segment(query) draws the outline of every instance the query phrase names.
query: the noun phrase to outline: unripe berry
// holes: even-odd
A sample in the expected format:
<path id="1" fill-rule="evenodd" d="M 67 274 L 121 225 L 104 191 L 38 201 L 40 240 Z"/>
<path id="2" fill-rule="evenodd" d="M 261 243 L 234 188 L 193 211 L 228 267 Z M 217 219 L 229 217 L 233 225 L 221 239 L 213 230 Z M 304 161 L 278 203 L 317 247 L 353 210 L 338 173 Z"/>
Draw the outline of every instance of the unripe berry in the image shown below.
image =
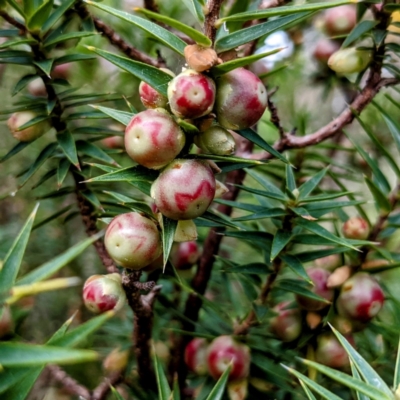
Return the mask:
<path id="1" fill-rule="evenodd" d="M 336 303 L 339 315 L 362 322 L 367 322 L 379 313 L 384 303 L 384 294 L 379 284 L 372 276 L 367 273 L 362 272 L 354 275 L 343 284 L 341 291 Z"/>
<path id="2" fill-rule="evenodd" d="M 184 356 L 185 362 L 189 369 L 199 375 L 203 375 L 208 372 L 207 359 L 207 355 L 208 343 L 206 339 L 202 338 L 196 338 L 191 340 L 187 346 L 186 345 Z"/>
<path id="3" fill-rule="evenodd" d="M 168 97 L 160 93 L 147 83 L 142 81 L 139 86 L 139 91 L 140 99 L 143 105 L 147 108 L 166 108 L 168 103 Z M 159 69 L 174 77 L 175 76 L 172 71 L 164 68 Z"/>
<path id="4" fill-rule="evenodd" d="M 211 203 L 215 194 L 216 182 L 211 168 L 207 162 L 198 160 L 191 160 L 177 159 L 166 167 L 154 182 L 151 189 L 151 195 L 158 209 L 162 214 L 171 219 L 180 220 L 194 219 L 202 215 L 207 209 Z"/>
<path id="5" fill-rule="evenodd" d="M 151 263 L 159 257 L 162 251 L 161 239 L 160 234 L 155 223 L 148 218 L 136 212 L 122 214 L 114 218 L 108 226 L 105 236 L 105 246 L 111 258 L 119 265 L 123 267 L 138 270 L 143 268 Z"/>
<path id="6" fill-rule="evenodd" d="M 190 69 L 188 69 L 177 76 L 169 83 L 168 90 L 168 97 L 169 103 L 172 113 L 181 118 L 187 119 L 185 118 L 193 119 L 201 117 L 210 113 L 213 108 L 215 99 L 215 94 L 216 90 L 214 81 L 210 78 L 202 74 Z"/>
<path id="7" fill-rule="evenodd" d="M 367 221 L 360 217 L 352 217 L 344 223 L 343 228 L 343 233 L 346 238 L 353 239 L 364 240 L 368 238 L 369 234 L 369 227 Z"/>
<path id="8" fill-rule="evenodd" d="M 185 143 L 185 135 L 173 118 L 163 109 L 160 108 L 156 109 L 151 109 L 141 112 L 134 116 L 126 128 L 125 135 L 125 145 L 128 155 L 136 162 L 148 168 L 157 169 L 161 168 L 173 160 L 181 151 Z"/>
<path id="9" fill-rule="evenodd" d="M 101 140 L 101 143 L 106 147 L 110 149 L 123 149 L 124 147 L 124 138 L 121 136 L 110 136 Z"/>
<path id="10" fill-rule="evenodd" d="M 328 66 L 334 71 L 338 73 L 345 74 L 355 73 L 363 71 L 367 67 L 371 61 L 372 57 L 372 53 L 367 50 L 358 50 L 355 48 L 345 48 L 347 49 L 340 50 L 332 54 L 328 61 Z"/>
<path id="11" fill-rule="evenodd" d="M 313 281 L 314 285 L 310 290 L 317 295 L 329 301 L 332 301 L 334 296 L 334 290 L 328 288 L 327 285 L 328 278 L 330 274 L 327 270 L 320 268 L 313 267 L 307 269 L 307 273 L 312 281 Z M 317 300 L 312 299 L 301 295 L 296 295 L 296 299 L 299 305 L 303 308 L 309 311 L 315 311 L 320 310 L 324 308 L 330 304 Z"/>
<path id="12" fill-rule="evenodd" d="M 39 97 L 47 97 L 47 91 L 42 79 L 40 77 L 29 82 L 27 88 L 29 93 L 34 96 Z M 71 64 L 61 64 L 56 66 L 55 66 L 51 72 L 51 79 L 62 79 L 67 80 L 70 74 Z"/>
<path id="13" fill-rule="evenodd" d="M 313 53 L 313 56 L 315 59 L 323 64 L 327 64 L 328 61 L 332 54 L 336 53 L 340 48 L 340 44 L 336 41 L 325 38 L 319 40 L 318 41 Z"/>
<path id="14" fill-rule="evenodd" d="M 328 35 L 332 36 L 336 36 L 346 34 L 350 32 L 355 26 L 357 22 L 357 12 L 355 7 L 351 5 L 345 5 L 329 9 L 325 13 L 325 29 Z"/>
<path id="15" fill-rule="evenodd" d="M 349 359 L 347 354 L 345 350 L 335 336 L 331 333 L 326 333 L 321 335 L 317 339 L 317 346 L 315 354 L 315 359 L 317 362 L 332 368 L 341 368 L 345 367 L 349 365 Z M 355 343 L 351 336 L 345 338 L 351 342 L 349 343 Z"/>
<path id="16" fill-rule="evenodd" d="M 11 115 L 7 122 L 7 124 L 13 136 L 18 140 L 22 142 L 27 142 L 32 141 L 38 138 L 44 134 L 49 129 L 49 125 L 47 121 L 43 121 L 36 124 L 18 132 L 18 128 L 27 123 L 33 119 L 37 116 L 34 112 L 30 111 L 23 111 L 21 112 L 17 112 Z"/>
<path id="17" fill-rule="evenodd" d="M 250 361 L 250 350 L 248 346 L 238 342 L 229 336 L 220 336 L 212 341 L 208 349 L 207 362 L 210 375 L 217 380 L 229 366 L 232 362 L 232 367 L 229 376 L 229 380 L 231 381 L 243 379 L 247 377 L 249 373 Z"/>
<path id="18" fill-rule="evenodd" d="M 185 242 L 179 243 L 172 256 L 172 262 L 175 268 L 182 270 L 191 268 L 198 260 L 200 256 L 200 252 L 196 241 L 191 241 Z"/>
<path id="19" fill-rule="evenodd" d="M 273 333 L 281 340 L 285 342 L 289 342 L 294 340 L 298 338 L 301 333 L 302 327 L 302 322 L 300 310 L 297 308 L 287 308 L 290 304 L 289 300 L 278 304 L 272 310 L 278 314 L 278 315 L 270 319 L 270 328 Z"/>
<path id="20" fill-rule="evenodd" d="M 267 92 L 265 87 L 261 80 L 253 73 L 243 68 L 238 68 L 223 75 L 217 79 L 216 110 L 218 122 L 222 126 L 228 129 L 241 129 L 248 128 L 255 124 L 262 116 L 267 106 Z"/>
<path id="21" fill-rule="evenodd" d="M 105 275 L 94 275 L 88 278 L 85 283 L 83 289 L 83 298 L 85 306 L 91 311 L 95 313 L 102 313 L 111 310 L 117 311 L 123 307 L 126 297 L 124 290 L 121 283 L 121 275 L 117 273 Z"/>
<path id="22" fill-rule="evenodd" d="M 323 257 L 319 259 L 315 260 L 315 266 L 318 267 L 326 269 L 330 271 L 342 265 L 342 260 L 340 254 L 331 254 L 331 255 Z"/>
<path id="23" fill-rule="evenodd" d="M 234 153 L 236 148 L 236 144 L 234 139 L 230 132 L 222 127 L 217 126 L 213 126 L 205 131 L 198 134 L 194 137 L 194 143 L 200 148 L 204 151 L 210 154 L 217 155 L 229 155 Z"/>
<path id="24" fill-rule="evenodd" d="M 124 370 L 128 362 L 129 356 L 129 350 L 121 350 L 120 348 L 116 348 L 111 351 L 103 361 L 103 367 L 105 371 L 109 373 L 113 373 L 120 372 Z"/>

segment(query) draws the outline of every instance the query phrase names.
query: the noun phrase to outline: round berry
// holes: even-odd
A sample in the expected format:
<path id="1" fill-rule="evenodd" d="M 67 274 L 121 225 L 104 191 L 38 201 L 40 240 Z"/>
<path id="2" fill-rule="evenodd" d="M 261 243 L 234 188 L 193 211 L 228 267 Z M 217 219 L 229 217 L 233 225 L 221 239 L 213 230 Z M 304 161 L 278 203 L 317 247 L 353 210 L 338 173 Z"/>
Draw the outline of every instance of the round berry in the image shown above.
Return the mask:
<path id="1" fill-rule="evenodd" d="M 203 375 L 208 372 L 207 361 L 207 355 L 208 343 L 206 339 L 202 338 L 195 338 L 189 342 L 185 349 L 185 353 L 184 356 L 185 362 L 189 369 L 199 375 Z"/>
<path id="2" fill-rule="evenodd" d="M 229 155 L 234 153 L 236 148 L 236 144 L 234 139 L 231 133 L 227 130 L 221 127 L 217 126 L 213 126 L 205 131 L 198 134 L 194 137 L 194 143 L 201 149 L 206 152 L 210 154 L 217 155 Z"/>
<path id="3" fill-rule="evenodd" d="M 370 230 L 367 221 L 360 217 L 352 217 L 344 223 L 343 228 L 343 233 L 346 238 L 353 239 L 364 240 L 368 238 Z"/>
<path id="4" fill-rule="evenodd" d="M 175 268 L 182 270 L 186 269 L 190 269 L 198 260 L 200 256 L 199 248 L 196 241 L 190 241 L 186 242 L 183 242 L 178 245 L 175 250 L 172 256 L 172 262 Z"/>
<path id="5" fill-rule="evenodd" d="M 340 44 L 336 41 L 325 38 L 319 40 L 318 41 L 314 50 L 313 55 L 315 59 L 323 64 L 327 64 L 328 61 L 332 54 L 336 52 L 340 49 Z"/>
<path id="6" fill-rule="evenodd" d="M 38 138 L 43 135 L 46 131 L 50 129 L 49 125 L 47 121 L 43 121 L 22 130 L 17 130 L 22 126 L 37 117 L 37 115 L 31 111 L 23 111 L 21 112 L 17 112 L 11 115 L 7 122 L 7 124 L 13 136 L 18 140 L 22 142 L 27 142 L 32 141 Z"/>
<path id="7" fill-rule="evenodd" d="M 343 35 L 349 33 L 355 26 L 357 22 L 357 12 L 355 7 L 351 5 L 345 5 L 329 9 L 325 13 L 325 29 L 328 35 L 333 36 Z"/>
<path id="8" fill-rule="evenodd" d="M 289 308 L 290 304 L 289 300 L 278 304 L 272 310 L 278 314 L 270 320 L 270 328 L 273 333 L 281 340 L 285 342 L 289 342 L 295 340 L 300 336 L 302 327 L 302 322 L 300 310 L 297 308 Z"/>
<path id="9" fill-rule="evenodd" d="M 315 359 L 317 362 L 332 368 L 341 368 L 345 367 L 349 365 L 349 359 L 347 353 L 343 347 L 337 339 L 332 333 L 326 333 L 321 335 L 317 339 L 317 346 L 315 354 Z M 346 339 L 350 341 L 353 345 L 354 341 L 351 336 L 347 335 Z"/>
<path id="10" fill-rule="evenodd" d="M 334 71 L 341 74 L 347 74 L 361 72 L 368 66 L 372 59 L 372 53 L 367 50 L 359 50 L 355 48 L 346 48 L 333 53 L 330 57 L 328 61 L 328 66 Z"/>

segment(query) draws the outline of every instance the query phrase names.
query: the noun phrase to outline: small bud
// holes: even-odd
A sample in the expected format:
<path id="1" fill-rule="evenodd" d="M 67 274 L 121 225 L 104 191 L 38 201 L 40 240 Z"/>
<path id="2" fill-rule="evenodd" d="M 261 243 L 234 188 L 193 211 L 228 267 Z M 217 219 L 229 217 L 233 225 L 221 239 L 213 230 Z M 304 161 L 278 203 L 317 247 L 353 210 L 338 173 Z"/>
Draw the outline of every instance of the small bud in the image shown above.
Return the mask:
<path id="1" fill-rule="evenodd" d="M 379 313 L 384 303 L 384 294 L 380 286 L 374 277 L 364 272 L 361 272 L 354 275 L 343 284 L 341 291 L 336 303 L 338 311 L 341 316 L 363 322 L 368 322 Z"/>
<path id="2" fill-rule="evenodd" d="M 318 336 L 317 341 L 317 348 L 315 354 L 315 358 L 316 362 L 323 364 L 332 368 L 341 368 L 345 367 L 349 365 L 349 359 L 347 353 L 343 347 L 340 343 L 332 333 L 326 333 Z M 354 344 L 354 340 L 350 335 L 346 339 L 352 344 Z"/>
<path id="3" fill-rule="evenodd" d="M 388 260 L 381 259 L 377 259 L 375 260 L 371 260 L 366 262 L 361 265 L 361 269 L 366 270 L 384 267 L 389 265 L 390 264 Z"/>
<path id="4" fill-rule="evenodd" d="M 113 373 L 120 372 L 124 370 L 128 362 L 129 356 L 129 350 L 121 350 L 120 348 L 116 348 L 111 351 L 103 361 L 103 367 L 105 371 L 109 373 Z"/>
<path id="5" fill-rule="evenodd" d="M 330 274 L 326 269 L 312 267 L 307 269 L 307 273 L 312 281 L 313 281 L 314 285 L 310 290 L 319 296 L 324 298 L 329 301 L 332 301 L 334 296 L 334 290 L 327 288 L 327 281 Z M 312 299 L 301 295 L 296 295 L 296 299 L 300 306 L 305 309 L 309 311 L 317 311 L 326 307 L 330 304 L 328 303 L 317 300 Z"/>
<path id="6" fill-rule="evenodd" d="M 246 345 L 239 343 L 229 336 L 221 336 L 213 340 L 208 349 L 207 362 L 210 375 L 217 380 L 229 366 L 232 363 L 232 367 L 229 376 L 230 381 L 240 380 L 245 378 L 249 375 L 250 361 L 250 348 Z"/>
<path id="7" fill-rule="evenodd" d="M 367 221 L 360 217 L 352 217 L 344 223 L 342 230 L 345 237 L 351 239 L 364 240 L 368 238 L 370 230 Z"/>
<path id="8" fill-rule="evenodd" d="M 27 142 L 35 140 L 41 136 L 49 130 L 49 125 L 47 121 L 43 121 L 36 124 L 27 128 L 22 130 L 17 130 L 22 126 L 32 120 L 38 115 L 30 111 L 24 111 L 22 112 L 17 112 L 11 115 L 7 122 L 7 124 L 13 136 L 18 140 L 22 142 Z"/>
<path id="9" fill-rule="evenodd" d="M 197 232 L 197 228 L 193 220 L 180 220 L 182 221 L 178 221 L 174 236 L 174 241 L 177 242 L 186 242 L 193 241 L 197 240 L 198 235 Z"/>
<path id="10" fill-rule="evenodd" d="M 105 275 L 94 275 L 88 278 L 85 283 L 83 289 L 83 299 L 86 307 L 91 311 L 95 313 L 102 313 L 111 310 L 117 311 L 123 307 L 126 297 L 124 290 L 121 283 L 121 275 L 117 273 Z"/>
<path id="11" fill-rule="evenodd" d="M 216 181 L 216 189 L 214 198 L 219 198 L 223 197 L 223 195 L 229 192 L 229 190 L 227 186 L 221 182 L 217 180 Z"/>
<path id="12" fill-rule="evenodd" d="M 328 62 L 328 66 L 334 71 L 338 73 L 343 74 L 355 73 L 360 72 L 367 68 L 372 59 L 372 55 L 371 51 L 365 50 L 358 50 L 355 48 L 345 48 L 347 49 L 340 50 L 336 52 L 329 58 Z"/>
<path id="13" fill-rule="evenodd" d="M 200 148 L 204 151 L 210 154 L 217 155 L 229 155 L 234 153 L 236 149 L 236 145 L 235 141 L 233 137 L 229 131 L 221 127 L 217 126 L 213 126 L 205 131 L 198 134 L 194 137 L 194 143 Z"/>
<path id="14" fill-rule="evenodd" d="M 346 280 L 350 278 L 352 271 L 352 269 L 348 266 L 343 266 L 338 268 L 334 271 L 332 273 L 328 278 L 327 283 L 327 287 L 330 288 L 336 288 L 341 286 Z"/>
<path id="15" fill-rule="evenodd" d="M 207 361 L 207 355 L 208 343 L 206 339 L 202 338 L 195 338 L 189 342 L 189 343 L 186 347 L 184 356 L 185 362 L 189 369 L 199 375 L 203 375 L 207 374 L 208 370 Z"/>
<path id="16" fill-rule="evenodd" d="M 322 321 L 322 316 L 319 314 L 315 312 L 311 312 L 311 311 L 307 313 L 306 318 L 307 325 L 309 326 L 311 330 L 313 330 L 319 326 Z"/>
<path id="17" fill-rule="evenodd" d="M 190 68 L 198 72 L 202 72 L 207 70 L 218 63 L 218 56 L 214 49 L 210 48 L 205 48 L 195 44 L 191 45 L 187 45 L 184 50 L 184 54 L 186 61 Z"/>
<path id="18" fill-rule="evenodd" d="M 273 333 L 281 340 L 285 342 L 289 342 L 295 340 L 300 336 L 302 327 L 302 323 L 300 310 L 297 308 L 289 308 L 290 302 L 286 301 L 280 303 L 273 308 L 273 311 L 277 313 L 278 315 L 270 319 L 270 328 Z"/>
<path id="19" fill-rule="evenodd" d="M 198 260 L 200 256 L 200 251 L 196 241 L 191 241 L 189 242 L 184 242 L 179 244 L 175 250 L 172 256 L 172 262 L 175 268 L 182 270 L 191 268 Z"/>

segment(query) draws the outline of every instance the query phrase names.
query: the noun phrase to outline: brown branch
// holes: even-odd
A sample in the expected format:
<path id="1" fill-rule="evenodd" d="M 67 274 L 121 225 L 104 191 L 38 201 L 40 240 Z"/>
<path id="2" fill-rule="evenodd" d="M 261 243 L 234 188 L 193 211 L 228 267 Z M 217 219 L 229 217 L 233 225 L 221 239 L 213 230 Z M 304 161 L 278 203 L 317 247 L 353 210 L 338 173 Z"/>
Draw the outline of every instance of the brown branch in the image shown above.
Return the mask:
<path id="1" fill-rule="evenodd" d="M 161 62 L 160 61 L 149 56 L 145 53 L 137 49 L 129 44 L 110 27 L 108 26 L 100 19 L 91 15 L 84 4 L 80 2 L 75 7 L 76 11 L 82 20 L 92 18 L 95 27 L 97 31 L 103 34 L 108 40 L 111 44 L 118 48 L 126 55 L 130 58 L 151 65 L 155 67 L 165 67 L 165 63 Z"/>
<path id="2" fill-rule="evenodd" d="M 90 400 L 104 400 L 111 389 L 111 386 L 115 386 L 123 380 L 123 376 L 121 372 L 116 372 L 109 376 L 110 377 L 105 377 L 103 381 L 94 389 L 92 394 L 90 398 Z"/>
<path id="3" fill-rule="evenodd" d="M 20 30 L 20 34 L 25 35 L 27 32 L 25 25 L 24 25 L 11 16 L 5 11 L 4 10 L 0 10 L 0 16 L 10 24 L 10 25 L 14 26 Z"/>
<path id="4" fill-rule="evenodd" d="M 144 0 L 144 8 L 145 8 L 150 11 L 157 13 L 159 12 L 159 10 L 158 6 L 154 0 Z"/>
<path id="5" fill-rule="evenodd" d="M 74 379 L 67 374 L 66 372 L 56 365 L 50 365 L 46 367 L 46 368 L 50 374 L 53 379 L 62 385 L 63 389 L 69 394 L 78 396 L 86 400 L 91 399 L 90 391 L 84 386 L 80 384 Z"/>
<path id="6" fill-rule="evenodd" d="M 207 8 L 208 12 L 205 18 L 204 29 L 204 33 L 212 42 L 214 44 L 216 36 L 217 28 L 215 27 L 215 23 L 219 17 L 220 9 L 222 4 L 224 0 L 208 0 L 207 4 Z"/>
<path id="7" fill-rule="evenodd" d="M 275 126 L 278 129 L 280 137 L 283 138 L 285 134 L 284 130 L 281 124 L 277 108 L 273 102 L 271 98 L 276 92 L 278 88 L 276 88 L 276 89 L 268 93 L 267 101 L 269 112 L 270 110 L 270 120 Z"/>

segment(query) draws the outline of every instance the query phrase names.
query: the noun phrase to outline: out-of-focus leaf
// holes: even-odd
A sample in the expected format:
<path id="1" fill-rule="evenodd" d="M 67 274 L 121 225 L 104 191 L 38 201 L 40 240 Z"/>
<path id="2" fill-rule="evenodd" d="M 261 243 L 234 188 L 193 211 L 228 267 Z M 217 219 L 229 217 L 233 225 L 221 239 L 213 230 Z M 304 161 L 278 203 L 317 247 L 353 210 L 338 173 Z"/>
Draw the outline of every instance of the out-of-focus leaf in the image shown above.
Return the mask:
<path id="1" fill-rule="evenodd" d="M 49 40 L 45 40 L 43 44 L 44 47 L 49 47 L 59 43 L 74 39 L 80 39 L 86 37 L 92 36 L 98 34 L 95 32 L 72 32 L 64 34 L 63 34 Z"/>
<path id="2" fill-rule="evenodd" d="M 67 364 L 91 361 L 98 359 L 98 356 L 96 352 L 89 350 L 74 350 L 61 347 L 50 346 L 11 342 L 0 342 L 0 364 L 5 367 L 14 367 L 46 364 L 48 363 Z"/>
<path id="3" fill-rule="evenodd" d="M 294 272 L 303 279 L 311 284 L 313 284 L 312 280 L 311 280 L 306 271 L 300 260 L 298 259 L 296 255 L 285 254 L 280 256 L 280 257 L 284 263 L 288 265 L 293 271 Z"/>
<path id="4" fill-rule="evenodd" d="M 225 390 L 232 367 L 232 363 L 230 363 L 213 388 L 206 400 L 221 400 Z"/>
<path id="5" fill-rule="evenodd" d="M 32 39 L 15 39 L 7 41 L 0 45 L 0 49 L 3 49 L 8 48 L 14 46 L 22 45 L 27 44 L 31 44 L 36 43 L 36 40 Z"/>
<path id="6" fill-rule="evenodd" d="M 52 221 L 58 217 L 63 214 L 71 208 L 71 205 L 69 205 L 54 213 L 48 217 L 40 221 L 33 226 L 32 230 L 33 230 L 37 229 L 46 224 Z"/>
<path id="7" fill-rule="evenodd" d="M 163 255 L 163 269 L 165 270 L 166 263 L 167 263 L 172 246 L 177 225 L 177 221 L 175 220 L 170 219 L 164 216 L 162 218 L 163 223 L 162 224 L 162 233 Z"/>
<path id="8" fill-rule="evenodd" d="M 92 191 L 88 189 L 80 192 L 82 196 L 96 208 L 100 208 L 103 212 L 104 210 L 99 200 L 93 191 Z"/>
<path id="9" fill-rule="evenodd" d="M 251 214 L 242 217 L 234 218 L 233 221 L 238 221 L 238 222 L 242 221 L 259 220 L 265 218 L 279 217 L 284 216 L 286 215 L 286 211 L 282 209 L 278 208 L 274 208 L 270 209 L 267 209 L 264 211 Z"/>
<path id="10" fill-rule="evenodd" d="M 69 263 L 83 252 L 87 248 L 104 234 L 104 232 L 99 232 L 99 233 L 84 240 L 76 244 L 58 256 L 42 265 L 34 270 L 30 272 L 17 281 L 17 285 L 24 285 L 42 281 L 48 278 L 54 274 Z"/>
<path id="11" fill-rule="evenodd" d="M 281 279 L 274 284 L 274 289 L 278 289 L 297 294 L 311 299 L 320 301 L 325 303 L 330 304 L 330 302 L 323 298 L 317 295 L 307 288 L 307 286 L 301 281 L 290 279 Z"/>
<path id="12" fill-rule="evenodd" d="M 163 23 L 174 28 L 179 31 L 185 34 L 192 39 L 198 44 L 205 47 L 211 47 L 212 41 L 206 36 L 197 30 L 177 20 L 162 14 L 153 12 L 144 8 L 136 7 L 134 11 L 145 15 L 151 19 L 162 22 Z"/>
<path id="13" fill-rule="evenodd" d="M 399 152 L 400 152 L 400 125 L 389 115 L 385 109 L 380 106 L 380 105 L 373 101 L 372 103 L 381 113 L 387 125 L 395 143 Z"/>
<path id="14" fill-rule="evenodd" d="M 88 156 L 113 165 L 118 165 L 114 159 L 112 158 L 103 150 L 98 147 L 87 141 L 80 140 L 76 142 L 76 147 L 78 151 Z"/>
<path id="15" fill-rule="evenodd" d="M 285 202 L 287 201 L 287 198 L 283 195 L 279 194 L 276 192 L 270 192 L 257 189 L 253 189 L 253 188 L 241 185 L 234 185 L 236 186 L 242 190 L 243 190 L 250 193 L 258 194 L 258 195 L 273 199 L 278 200 Z"/>
<path id="16" fill-rule="evenodd" d="M 57 185 L 59 189 L 62 185 L 69 171 L 70 167 L 70 161 L 66 158 L 62 158 L 59 163 L 57 170 Z"/>
<path id="17" fill-rule="evenodd" d="M 216 211 L 210 209 L 203 214 L 202 214 L 200 218 L 209 220 L 217 223 L 221 226 L 225 226 L 237 229 L 243 229 L 243 226 L 239 224 L 232 220 L 224 214 L 223 213 L 219 213 Z"/>
<path id="18" fill-rule="evenodd" d="M 167 30 L 158 25 L 147 20 L 133 15 L 126 12 L 115 9 L 108 6 L 97 3 L 87 0 L 85 0 L 86 3 L 100 9 L 125 21 L 126 21 L 132 25 L 140 28 L 147 32 L 151 36 L 155 38 L 166 46 L 173 50 L 179 54 L 183 55 L 184 48 L 186 47 L 186 43 L 176 36 Z"/>
<path id="19" fill-rule="evenodd" d="M 344 247 L 335 247 L 335 248 L 320 250 L 311 251 L 307 251 L 300 253 L 295 254 L 301 263 L 305 263 L 311 261 L 328 256 L 334 254 L 340 254 L 345 252 L 349 250 L 348 249 Z"/>
<path id="20" fill-rule="evenodd" d="M 302 12 L 294 15 L 289 15 L 272 20 L 247 28 L 235 32 L 225 36 L 218 40 L 215 45 L 216 50 L 218 53 L 232 49 L 268 34 L 270 34 L 278 30 L 286 29 L 310 17 L 315 12 Z"/>
<path id="21" fill-rule="evenodd" d="M 329 167 L 327 167 L 319 172 L 313 176 L 299 187 L 299 201 L 300 201 L 308 196 L 318 185 L 324 177 L 328 171 Z"/>
<path id="22" fill-rule="evenodd" d="M 399 342 L 395 366 L 394 376 L 393 381 L 393 388 L 397 389 L 399 387 L 400 381 L 400 340 Z"/>
<path id="23" fill-rule="evenodd" d="M 116 400 L 124 400 L 124 399 L 118 391 L 112 386 L 111 387 L 111 391 L 115 399 Z"/>
<path id="24" fill-rule="evenodd" d="M 202 5 L 201 0 L 183 0 L 183 2 L 187 7 L 196 19 L 201 23 L 203 23 L 205 18 Z"/>
<path id="25" fill-rule="evenodd" d="M 157 171 L 150 170 L 141 166 L 135 166 L 122 169 L 116 171 L 92 178 L 85 182 L 117 182 L 146 181 L 153 181 L 158 175 Z"/>
<path id="26" fill-rule="evenodd" d="M 44 59 L 46 60 L 34 61 L 34 64 L 40 68 L 46 75 L 50 77 L 50 75 L 52 68 L 54 60 L 55 59 Z"/>
<path id="27" fill-rule="evenodd" d="M 85 54 L 73 53 L 75 54 L 68 54 L 55 59 L 54 64 L 55 65 L 61 65 L 67 63 L 92 60 L 96 59 L 96 57 L 91 55 Z"/>
<path id="28" fill-rule="evenodd" d="M 130 113 L 113 109 L 106 107 L 95 105 L 91 105 L 94 109 L 98 110 L 124 125 L 127 126 L 134 115 Z"/>
<path id="29" fill-rule="evenodd" d="M 279 254 L 290 241 L 290 240 L 292 236 L 291 232 L 289 232 L 279 229 L 275 235 L 273 241 L 271 250 L 270 261 L 273 261 Z"/>
<path id="30" fill-rule="evenodd" d="M 78 157 L 74 139 L 72 135 L 69 131 L 64 131 L 64 132 L 57 134 L 57 140 L 60 147 L 66 156 L 73 165 L 79 169 L 80 169 Z"/>
<path id="31" fill-rule="evenodd" d="M 17 276 L 28 241 L 35 217 L 39 204 L 37 204 L 22 228 L 17 237 L 11 246 L 5 258 L 1 269 L 0 270 L 0 293 L 4 293 L 10 290 L 14 284 Z"/>
<path id="32" fill-rule="evenodd" d="M 57 22 L 65 13 L 75 2 L 75 0 L 63 0 L 56 10 L 51 14 L 49 18 L 45 21 L 42 27 L 42 32 L 46 33 L 46 32 L 54 26 Z"/>
<path id="33" fill-rule="evenodd" d="M 358 372 L 352 361 L 350 359 L 350 365 L 353 377 L 361 381 L 361 377 Z M 357 400 L 371 400 L 370 397 L 366 396 L 360 392 L 356 390 Z"/>
<path id="34" fill-rule="evenodd" d="M 270 270 L 267 264 L 259 263 L 249 263 L 251 264 L 238 265 L 228 268 L 224 268 L 222 271 L 226 273 L 235 273 L 250 274 L 254 274 L 258 275 L 263 274 L 267 274 L 271 271 Z"/>
<path id="35" fill-rule="evenodd" d="M 2 157 L 0 159 L 0 163 L 1 163 L 9 159 L 20 152 L 30 144 L 33 142 L 19 142 L 7 153 Z"/>
<path id="36" fill-rule="evenodd" d="M 380 210 L 387 212 L 390 212 L 392 207 L 388 198 L 376 184 L 371 179 L 366 176 L 364 178 L 366 183 L 376 202 Z"/>
<path id="37" fill-rule="evenodd" d="M 45 0 L 40 6 L 36 8 L 34 12 L 30 17 L 27 22 L 27 26 L 29 30 L 35 31 L 40 30 L 40 29 L 49 16 L 52 10 L 53 6 L 53 0 Z"/>
<path id="38" fill-rule="evenodd" d="M 372 30 L 378 23 L 378 21 L 364 20 L 357 24 L 346 38 L 341 47 L 344 48 L 348 47 L 350 45 L 356 41 L 360 38 L 366 33 Z"/>
<path id="39" fill-rule="evenodd" d="M 14 88 L 12 94 L 12 96 L 14 96 L 20 92 L 23 89 L 33 80 L 37 79 L 38 77 L 38 75 L 34 74 L 27 74 L 29 75 L 24 75 L 17 83 Z"/>
<path id="40" fill-rule="evenodd" d="M 293 194 L 296 188 L 296 183 L 292 167 L 290 165 L 286 164 L 285 166 L 286 184 L 286 188 L 289 193 Z"/>
<path id="41" fill-rule="evenodd" d="M 165 373 L 154 351 L 154 358 L 153 356 L 154 362 L 156 375 L 158 391 L 158 400 L 170 400 L 171 396 L 171 390 L 168 383 Z"/>

